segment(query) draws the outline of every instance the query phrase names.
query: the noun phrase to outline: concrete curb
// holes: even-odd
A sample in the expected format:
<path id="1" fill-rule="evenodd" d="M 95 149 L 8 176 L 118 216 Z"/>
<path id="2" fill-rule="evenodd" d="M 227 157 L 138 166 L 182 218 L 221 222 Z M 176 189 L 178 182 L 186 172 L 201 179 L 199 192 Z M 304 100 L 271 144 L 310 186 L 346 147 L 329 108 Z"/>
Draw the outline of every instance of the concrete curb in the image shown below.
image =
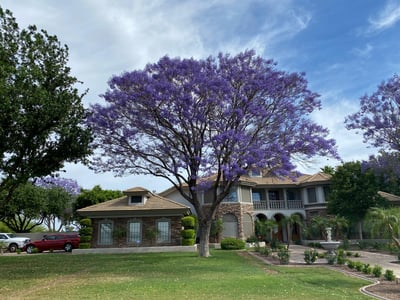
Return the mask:
<path id="1" fill-rule="evenodd" d="M 197 252 L 197 244 L 192 246 L 173 246 L 151 247 L 139 247 L 117 248 L 100 248 L 78 249 L 73 249 L 71 253 L 77 255 L 86 254 L 116 254 L 139 253 L 151 253 L 174 252 Z"/>

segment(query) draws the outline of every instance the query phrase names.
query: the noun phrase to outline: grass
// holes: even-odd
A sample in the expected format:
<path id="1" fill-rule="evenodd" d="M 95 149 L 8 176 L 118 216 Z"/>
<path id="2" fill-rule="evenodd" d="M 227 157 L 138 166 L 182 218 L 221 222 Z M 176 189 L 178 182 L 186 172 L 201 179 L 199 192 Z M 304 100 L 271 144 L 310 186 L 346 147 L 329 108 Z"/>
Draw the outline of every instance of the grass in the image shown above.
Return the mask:
<path id="1" fill-rule="evenodd" d="M 0 293 L 2 299 L 57 299 L 61 298 L 76 299 L 369 299 L 357 290 L 367 283 L 363 280 L 349 277 L 337 272 L 318 267 L 286 267 L 268 266 L 249 256 L 244 252 L 214 250 L 210 258 L 200 258 L 191 253 L 116 254 L 112 255 L 101 254 L 83 255 L 60 254 L 56 253 L 32 255 L 0 256 Z"/>

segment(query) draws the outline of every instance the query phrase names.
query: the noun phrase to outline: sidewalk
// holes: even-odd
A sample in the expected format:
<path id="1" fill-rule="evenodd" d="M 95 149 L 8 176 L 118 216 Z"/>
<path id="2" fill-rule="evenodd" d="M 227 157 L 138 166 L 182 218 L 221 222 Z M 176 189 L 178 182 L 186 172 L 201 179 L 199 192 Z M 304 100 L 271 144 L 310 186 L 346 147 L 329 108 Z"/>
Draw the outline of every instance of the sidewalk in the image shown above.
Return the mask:
<path id="1" fill-rule="evenodd" d="M 383 272 L 388 269 L 393 271 L 396 276 L 400 278 L 400 263 L 398 263 L 396 255 L 390 255 L 370 252 L 364 251 L 351 251 L 352 253 L 356 252 L 360 254 L 360 257 L 355 257 L 353 256 L 349 258 L 353 261 L 359 261 L 363 263 L 367 263 L 372 266 L 379 265 L 383 268 Z M 295 263 L 305 264 L 304 257 L 304 251 L 310 248 L 305 246 L 295 245 L 290 245 L 289 249 L 291 253 L 290 262 Z M 316 263 L 326 263 L 326 259 L 319 259 Z M 320 249 L 316 249 L 321 252 L 326 250 Z"/>

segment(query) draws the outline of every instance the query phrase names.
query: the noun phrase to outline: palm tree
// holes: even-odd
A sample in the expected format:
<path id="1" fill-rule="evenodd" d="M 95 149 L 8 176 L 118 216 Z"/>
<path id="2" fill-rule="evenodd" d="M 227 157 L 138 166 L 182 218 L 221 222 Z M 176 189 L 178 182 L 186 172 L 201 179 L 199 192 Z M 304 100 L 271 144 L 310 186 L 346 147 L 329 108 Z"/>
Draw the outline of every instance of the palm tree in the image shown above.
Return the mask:
<path id="1" fill-rule="evenodd" d="M 329 219 L 325 217 L 319 216 L 315 216 L 311 221 L 311 225 L 310 223 L 311 228 L 312 228 L 319 231 L 320 234 L 324 240 L 327 240 L 327 237 L 326 228 L 331 226 Z"/>
<path id="2" fill-rule="evenodd" d="M 390 237 L 394 242 L 400 250 L 400 241 L 399 237 L 400 229 L 400 208 L 393 208 L 387 209 L 377 208 L 373 208 L 368 211 L 366 222 L 370 226 L 372 235 L 379 235 L 385 237 Z"/>
<path id="3" fill-rule="evenodd" d="M 276 221 L 272 219 L 268 219 L 270 220 L 257 220 L 255 223 L 255 227 L 256 235 L 264 237 L 264 241 L 265 240 L 271 241 L 273 238 L 273 232 L 277 227 L 278 229 L 278 225 Z"/>
<path id="4" fill-rule="evenodd" d="M 282 219 L 282 225 L 286 225 L 288 233 L 287 244 L 287 249 L 289 249 L 290 243 L 292 239 L 292 233 L 294 226 L 298 225 L 302 227 L 303 223 L 301 216 L 297 214 L 293 214 L 288 217 L 287 216 Z"/>
<path id="5" fill-rule="evenodd" d="M 335 231 L 335 239 L 339 241 L 340 237 L 349 226 L 349 222 L 347 218 L 340 216 L 334 216 L 330 218 L 329 221 L 331 225 Z"/>

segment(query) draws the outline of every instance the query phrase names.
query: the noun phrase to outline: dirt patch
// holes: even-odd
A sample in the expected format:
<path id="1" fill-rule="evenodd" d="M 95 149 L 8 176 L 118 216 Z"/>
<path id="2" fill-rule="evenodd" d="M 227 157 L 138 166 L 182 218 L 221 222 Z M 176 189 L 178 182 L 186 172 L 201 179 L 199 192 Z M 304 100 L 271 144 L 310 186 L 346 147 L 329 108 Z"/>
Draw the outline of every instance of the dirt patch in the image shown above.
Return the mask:
<path id="1" fill-rule="evenodd" d="M 400 299 L 400 284 L 396 284 L 396 282 L 392 281 L 383 281 L 379 283 L 379 284 L 371 286 L 365 289 L 367 291 L 374 294 L 384 298 L 392 300 L 396 300 Z"/>

